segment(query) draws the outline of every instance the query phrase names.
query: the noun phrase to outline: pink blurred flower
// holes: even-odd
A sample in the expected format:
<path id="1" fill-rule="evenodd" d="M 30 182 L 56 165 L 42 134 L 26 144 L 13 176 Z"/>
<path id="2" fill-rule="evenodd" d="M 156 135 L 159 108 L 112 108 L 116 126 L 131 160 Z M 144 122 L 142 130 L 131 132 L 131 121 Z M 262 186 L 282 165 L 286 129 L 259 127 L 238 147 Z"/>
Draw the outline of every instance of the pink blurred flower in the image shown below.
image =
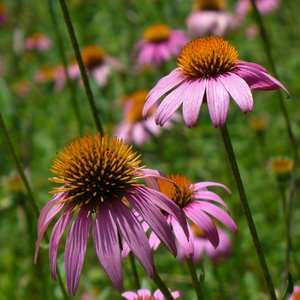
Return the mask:
<path id="1" fill-rule="evenodd" d="M 52 42 L 48 37 L 41 33 L 35 33 L 31 35 L 25 40 L 25 49 L 29 50 L 33 50 L 35 49 L 41 51 L 47 50 L 51 47 L 53 43 Z"/>
<path id="2" fill-rule="evenodd" d="M 124 105 L 124 113 L 123 120 L 117 125 L 113 131 L 113 135 L 115 135 L 122 139 L 126 140 L 127 143 L 133 141 L 136 145 L 140 146 L 146 142 L 151 141 L 151 134 L 157 136 L 161 133 L 161 129 L 155 122 L 155 107 L 152 107 L 149 118 L 146 122 L 142 116 L 142 111 L 145 101 L 147 95 L 149 91 L 147 90 L 139 90 L 127 96 L 126 102 Z M 173 115 L 173 120 L 181 119 L 178 114 Z M 172 122 L 168 122 L 166 125 L 167 129 L 172 127 Z"/>
<path id="3" fill-rule="evenodd" d="M 213 221 L 207 214 L 209 214 L 220 221 L 226 226 L 235 234 L 237 234 L 237 228 L 229 213 L 228 208 L 224 201 L 216 194 L 207 190 L 207 186 L 218 186 L 222 187 L 231 194 L 231 192 L 227 187 L 221 184 L 213 182 L 201 182 L 192 184 L 191 181 L 184 176 L 176 175 L 177 176 L 172 175 L 167 177 L 178 186 L 177 187 L 169 182 L 158 179 L 159 180 L 152 179 L 146 180 L 147 184 L 153 189 L 157 190 L 164 194 L 177 204 L 184 214 L 188 218 L 201 229 L 211 244 L 216 248 L 219 244 L 219 233 Z M 171 223 L 172 228 L 182 252 L 187 258 L 192 258 L 194 254 L 195 243 L 193 237 L 190 226 L 187 221 L 187 226 L 190 233 L 188 240 L 178 223 L 173 217 L 166 212 L 163 213 L 169 225 Z M 154 251 L 158 248 L 160 241 L 154 232 L 152 232 L 149 238 L 149 242 Z M 123 248 L 122 257 L 126 257 L 130 251 L 130 250 L 123 240 Z M 213 201 L 223 205 L 226 208 L 227 212 L 216 205 L 211 203 Z M 144 221 L 142 224 L 145 232 L 150 228 Z"/>
<path id="4" fill-rule="evenodd" d="M 66 242 L 65 251 L 65 268 L 68 290 L 69 294 L 75 295 L 79 282 L 85 256 L 88 238 L 93 221 L 92 214 L 96 214 L 93 229 L 93 237 L 96 250 L 99 260 L 111 281 L 119 292 L 123 289 L 123 285 L 119 239 L 119 232 L 121 234 L 147 273 L 151 278 L 155 276 L 154 262 L 148 240 L 139 222 L 126 203 L 136 210 L 159 237 L 170 252 L 176 255 L 176 246 L 172 233 L 159 208 L 171 214 L 180 223 L 188 236 L 188 232 L 184 216 L 180 210 L 169 198 L 155 190 L 150 189 L 140 184 L 135 184 L 138 178 L 148 179 L 154 177 L 168 179 L 159 171 L 137 167 L 142 162 L 136 154 L 132 152 L 132 148 L 122 140 L 118 140 L 116 136 L 110 139 L 107 133 L 102 139 L 99 132 L 95 137 L 91 134 L 70 142 L 58 155 L 60 159 L 55 159 L 51 171 L 59 176 L 49 179 L 63 186 L 56 188 L 51 193 L 55 194 L 52 200 L 44 206 L 40 214 L 38 222 L 38 237 L 35 254 L 35 263 L 36 263 L 40 243 L 44 233 L 52 220 L 58 213 L 63 212 L 54 226 L 51 235 L 49 249 L 50 270 L 53 280 L 56 280 L 56 266 L 58 247 L 63 234 L 72 219 L 74 212 L 78 212 L 70 228 Z"/>
<path id="5" fill-rule="evenodd" d="M 92 74 L 97 84 L 102 87 L 106 85 L 109 76 L 112 68 L 122 71 L 125 67 L 118 60 L 109 56 L 101 47 L 94 45 L 90 45 L 83 48 L 81 52 L 83 63 L 87 69 L 88 73 Z M 81 79 L 81 75 L 79 67 L 76 61 L 68 67 L 68 73 L 71 79 Z"/>
<path id="6" fill-rule="evenodd" d="M 134 45 L 133 49 L 133 53 L 139 52 L 138 56 L 137 61 L 139 65 L 155 65 L 159 66 L 163 61 L 169 61 L 173 56 L 177 56 L 180 52 L 183 47 L 189 40 L 184 31 L 180 30 L 171 30 L 167 25 L 158 23 L 150 26 L 145 30 L 144 34 L 144 38 L 139 41 Z"/>
<path id="7" fill-rule="evenodd" d="M 293 292 L 290 297 L 289 300 L 296 300 L 300 299 L 300 286 L 294 286 Z"/>
<path id="8" fill-rule="evenodd" d="M 164 96 L 162 103 L 159 106 L 156 113 L 156 123 L 162 126 L 182 104 L 183 106 L 183 117 L 187 126 L 190 127 L 196 125 L 202 103 L 207 103 L 210 116 L 215 127 L 223 127 L 226 121 L 229 108 L 230 95 L 245 114 L 252 111 L 253 107 L 253 99 L 251 90 L 275 90 L 280 88 L 284 89 L 289 99 L 289 94 L 283 85 L 277 80 L 268 74 L 267 70 L 257 64 L 238 60 L 238 53 L 236 49 L 226 41 L 221 38 L 211 36 L 206 38 L 200 38 L 187 44 L 180 54 L 178 67 L 169 74 L 161 79 L 149 93 L 142 114 L 145 119 L 151 106 Z"/>
<path id="9" fill-rule="evenodd" d="M 28 81 L 17 81 L 13 86 L 13 91 L 18 94 L 21 98 L 26 98 L 26 97 L 30 92 L 32 88 L 32 83 Z"/>
<path id="10" fill-rule="evenodd" d="M 153 297 L 150 290 L 144 289 L 140 289 L 135 293 L 131 291 L 129 291 L 125 292 L 120 295 L 128 300 L 148 300 L 146 299 L 153 300 L 165 300 L 165 298 L 164 296 L 158 288 L 153 294 Z M 185 292 L 179 291 L 174 291 L 176 292 L 172 292 L 171 294 L 173 297 L 175 299 L 184 294 L 185 294 Z"/>
<path id="11" fill-rule="evenodd" d="M 6 7 L 4 3 L 0 2 L 0 25 L 3 24 L 7 23 L 8 19 L 7 11 Z"/>
<path id="12" fill-rule="evenodd" d="M 255 0 L 255 5 L 256 3 L 257 8 L 262 15 L 265 15 L 274 10 L 278 8 L 280 4 L 280 0 Z M 235 12 L 237 16 L 240 20 L 244 19 L 247 13 L 252 7 L 251 1 L 249 0 L 239 0 L 236 4 L 235 8 Z"/>
<path id="13" fill-rule="evenodd" d="M 229 235 L 225 231 L 218 227 L 217 228 L 218 233 L 219 237 L 219 245 L 215 248 L 211 243 L 206 237 L 204 233 L 194 224 L 192 224 L 191 229 L 190 236 L 193 236 L 194 248 L 193 260 L 196 266 L 202 256 L 203 252 L 206 252 L 214 264 L 218 264 L 221 256 L 228 258 L 231 253 L 232 243 Z M 180 246 L 178 248 L 178 255 L 179 259 L 183 261 L 185 260 L 185 256 L 184 252 Z"/>
<path id="14" fill-rule="evenodd" d="M 187 21 L 187 26 L 189 35 L 196 37 L 201 37 L 205 35 L 210 34 L 221 36 L 224 36 L 228 30 L 233 29 L 237 29 L 238 25 L 236 17 L 232 14 L 224 9 L 225 5 L 224 1 L 216 0 L 196 0 L 193 7 L 194 11 L 188 16 Z"/>

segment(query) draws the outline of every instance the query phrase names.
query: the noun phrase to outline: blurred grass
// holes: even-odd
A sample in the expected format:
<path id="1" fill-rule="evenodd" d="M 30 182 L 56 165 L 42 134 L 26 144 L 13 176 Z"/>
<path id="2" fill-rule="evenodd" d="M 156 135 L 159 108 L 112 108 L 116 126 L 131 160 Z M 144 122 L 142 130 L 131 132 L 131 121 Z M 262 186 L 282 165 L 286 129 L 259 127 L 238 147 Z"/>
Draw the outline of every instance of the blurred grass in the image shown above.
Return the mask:
<path id="1" fill-rule="evenodd" d="M 4 64 L 3 75 L 0 79 L 0 100 L 1 110 L 16 150 L 20 157 L 24 167 L 30 169 L 30 180 L 40 209 L 52 198 L 48 193 L 54 185 L 46 180 L 53 175 L 49 170 L 57 151 L 78 135 L 76 123 L 68 89 L 55 93 L 51 84 L 40 85 L 33 82 L 34 73 L 45 65 L 54 66 L 61 63 L 56 45 L 46 52 L 26 51 L 22 49 L 23 38 L 38 31 L 55 40 L 46 1 L 22 0 L 11 1 L 5 0 L 9 15 L 9 23 L 0 26 L 0 57 Z M 264 282 L 228 165 L 218 131 L 212 126 L 206 105 L 202 106 L 197 128 L 188 129 L 183 123 L 175 124 L 171 131 L 165 129 L 160 137 L 153 137 L 153 141 L 137 149 L 147 167 L 167 173 L 182 173 L 194 181 L 216 181 L 227 185 L 234 192 L 232 197 L 218 187 L 210 189 L 219 194 L 228 205 L 239 230 L 238 237 L 232 236 L 233 252 L 229 260 L 220 264 L 217 268 L 229 299 L 267 299 Z M 91 0 L 87 1 L 69 0 L 68 4 L 80 46 L 95 44 L 102 46 L 110 55 L 119 59 L 125 64 L 128 73 L 123 74 L 113 71 L 107 86 L 101 90 L 91 78 L 91 84 L 99 111 L 104 122 L 104 131 L 110 131 L 121 119 L 122 113 L 115 101 L 123 95 L 142 88 L 151 89 L 160 78 L 176 67 L 176 60 L 166 63 L 161 70 L 152 69 L 141 75 L 130 74 L 135 62 L 130 55 L 133 44 L 142 37 L 144 28 L 156 22 L 163 22 L 175 29 L 185 29 L 185 19 L 191 8 L 190 1 L 165 0 L 161 1 Z M 227 121 L 237 159 L 254 218 L 275 287 L 282 293 L 285 250 L 285 235 L 280 198 L 275 180 L 268 168 L 269 159 L 279 156 L 293 157 L 291 151 L 275 92 L 254 92 L 254 108 L 252 113 L 244 116 L 232 99 Z M 0 193 L 0 299 L 63 299 L 56 283 L 52 282 L 48 265 L 48 249 L 41 249 L 38 265 L 33 265 L 33 254 L 36 236 L 36 220 L 31 211 L 24 191 L 16 193 L 3 188 Z M 299 122 L 300 68 L 300 23 L 299 19 L 300 3 L 296 0 L 282 2 L 281 8 L 264 17 L 264 22 L 271 41 L 273 54 L 281 81 L 291 94 L 291 99 L 285 101 L 292 121 L 292 126 L 298 142 L 300 138 Z M 91 295 L 100 292 L 94 299 L 120 299 L 119 294 L 115 291 L 97 259 L 92 240 L 90 238 L 82 276 L 75 299 L 85 292 Z M 186 268 L 175 261 L 161 245 L 154 256 L 158 272 L 172 290 L 182 290 L 187 293 L 179 299 L 195 299 Z M 227 38 L 238 50 L 242 60 L 256 62 L 269 70 L 259 35 L 250 41 L 245 38 L 245 29 L 255 21 L 250 14 L 246 21 L 237 31 L 228 33 Z M 295 284 L 300 283 L 299 203 L 297 199 L 294 203 L 292 215 L 292 242 L 291 271 Z M 206 273 L 204 288 L 206 299 L 220 299 L 217 282 L 211 262 L 205 255 L 203 259 Z M 96 132 L 83 89 L 78 86 L 76 93 L 84 123 L 83 133 Z M 1 177 L 7 176 L 15 168 L 3 138 L 0 134 L 0 151 Z M 59 7 L 55 1 L 55 10 L 59 19 L 59 27 L 64 40 L 68 62 L 72 61 L 74 56 Z M 253 117 L 262 117 L 268 122 L 261 139 L 248 127 L 248 120 Z M 26 97 L 20 97 L 13 87 L 20 81 L 32 82 L 32 89 Z M 125 290 L 131 288 L 129 263 L 124 259 L 123 268 Z M 138 269 L 144 287 L 156 289 L 138 264 Z M 59 259 L 62 271 L 64 242 L 61 242 Z M 228 7 L 233 10 L 235 1 L 230 1 Z M 201 265 L 197 268 L 200 274 Z"/>

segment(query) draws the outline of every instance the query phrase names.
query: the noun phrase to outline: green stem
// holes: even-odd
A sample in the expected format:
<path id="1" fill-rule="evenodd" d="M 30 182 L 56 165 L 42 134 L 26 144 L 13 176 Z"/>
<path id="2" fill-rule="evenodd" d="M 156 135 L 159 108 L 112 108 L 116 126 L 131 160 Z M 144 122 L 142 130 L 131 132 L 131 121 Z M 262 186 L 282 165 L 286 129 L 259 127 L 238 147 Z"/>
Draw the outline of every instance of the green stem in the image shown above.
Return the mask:
<path id="1" fill-rule="evenodd" d="M 39 213 L 39 211 L 34 197 L 32 191 L 30 187 L 27 179 L 25 175 L 19 159 L 15 151 L 11 141 L 2 116 L 1 111 L 0 110 L 0 127 L 3 133 L 5 140 L 6 143 L 12 156 L 14 162 L 16 166 L 18 172 L 24 184 L 29 197 L 29 199 L 33 208 L 35 214 L 38 219 Z"/>
<path id="2" fill-rule="evenodd" d="M 201 286 L 197 276 L 195 266 L 193 260 L 186 257 L 187 258 L 185 258 L 188 270 L 190 274 L 191 279 L 196 293 L 197 297 L 198 300 L 203 300 L 204 298 Z"/>
<path id="3" fill-rule="evenodd" d="M 259 27 L 260 33 L 268 60 L 271 67 L 271 71 L 278 81 L 279 77 L 276 70 L 274 60 L 272 56 L 270 44 L 270 42 L 263 23 L 262 18 L 256 6 L 255 1 L 256 0 L 251 0 L 255 17 Z M 298 147 L 297 142 L 292 131 L 288 113 L 284 103 L 282 95 L 279 89 L 277 91 L 280 108 L 284 117 L 286 127 L 289 139 L 291 144 L 294 157 L 294 159 L 296 166 L 299 166 L 299 162 Z"/>
<path id="4" fill-rule="evenodd" d="M 135 260 L 133 253 L 130 250 L 129 257 L 129 258 L 131 266 L 133 282 L 136 289 L 137 290 L 141 288 L 138 275 L 136 267 Z"/>
<path id="5" fill-rule="evenodd" d="M 104 134 L 99 115 L 96 106 L 87 75 L 85 67 L 83 63 L 78 43 L 75 34 L 70 16 L 67 7 L 65 0 L 59 0 L 61 8 L 67 28 L 75 55 L 78 65 L 80 69 L 82 79 L 89 104 L 92 111 L 93 117 L 98 131 L 99 131 L 102 137 Z"/>
<path id="6" fill-rule="evenodd" d="M 220 128 L 222 138 L 227 154 L 231 168 L 237 188 L 241 202 L 242 207 L 253 241 L 260 263 L 266 282 L 267 287 L 271 300 L 277 300 L 275 293 L 273 284 L 271 278 L 262 249 L 256 229 L 244 189 L 235 157 L 230 138 L 226 124 L 225 124 L 223 128 Z"/>
<path id="7" fill-rule="evenodd" d="M 156 273 L 154 277 L 152 279 L 156 285 L 159 290 L 161 291 L 164 296 L 166 300 L 174 300 L 174 299 L 169 290 L 165 284 L 162 280 L 157 273 Z"/>
<path id="8" fill-rule="evenodd" d="M 64 45 L 63 44 L 63 40 L 58 27 L 58 24 L 55 12 L 53 5 L 53 0 L 48 0 L 49 9 L 52 22 L 56 37 L 59 53 L 61 60 L 63 64 L 68 87 L 70 92 L 71 103 L 72 103 L 77 121 L 79 134 L 80 133 L 82 136 L 82 131 L 83 125 L 82 121 L 78 104 L 76 99 L 76 95 L 73 83 L 70 79 L 67 68 L 67 61 L 65 53 Z"/>

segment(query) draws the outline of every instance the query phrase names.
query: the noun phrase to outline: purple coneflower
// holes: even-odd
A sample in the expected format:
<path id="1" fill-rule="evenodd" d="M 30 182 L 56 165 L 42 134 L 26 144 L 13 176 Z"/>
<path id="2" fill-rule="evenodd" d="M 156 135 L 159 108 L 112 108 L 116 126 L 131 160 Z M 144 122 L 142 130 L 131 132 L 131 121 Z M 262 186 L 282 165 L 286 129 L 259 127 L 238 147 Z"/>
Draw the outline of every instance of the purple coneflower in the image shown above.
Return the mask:
<path id="1" fill-rule="evenodd" d="M 219 245 L 215 248 L 207 238 L 203 232 L 199 227 L 192 223 L 191 228 L 190 236 L 193 236 L 194 249 L 193 260 L 195 265 L 197 265 L 202 256 L 203 252 L 206 252 L 209 257 L 215 265 L 219 263 L 221 257 L 228 258 L 231 253 L 232 243 L 229 235 L 223 230 L 217 226 L 217 229 L 219 237 Z M 185 256 L 184 252 L 179 245 L 178 250 L 178 256 L 180 260 L 185 261 Z"/>
<path id="2" fill-rule="evenodd" d="M 33 50 L 35 49 L 39 51 L 43 51 L 47 50 L 51 47 L 53 43 L 52 42 L 48 37 L 41 33 L 35 33 L 31 35 L 25 40 L 25 49 L 29 50 Z"/>
<path id="3" fill-rule="evenodd" d="M 92 74 L 97 84 L 102 87 L 106 85 L 109 76 L 112 68 L 119 70 L 123 70 L 123 65 L 117 59 L 113 58 L 106 53 L 102 48 L 96 45 L 88 45 L 82 49 L 81 54 L 83 63 L 87 69 L 88 73 Z M 80 79 L 81 75 L 79 67 L 76 61 L 68 67 L 68 73 L 71 79 Z"/>
<path id="4" fill-rule="evenodd" d="M 75 295 L 82 270 L 90 230 L 92 226 L 92 214 L 96 215 L 93 230 L 93 237 L 96 250 L 99 260 L 111 281 L 120 292 L 123 288 L 120 248 L 118 232 L 120 232 L 132 251 L 151 278 L 155 276 L 154 262 L 148 240 L 138 220 L 126 204 L 130 204 L 143 218 L 170 251 L 176 256 L 176 245 L 169 227 L 159 208 L 171 214 L 183 227 L 185 232 L 188 233 L 184 216 L 178 208 L 169 198 L 155 190 L 150 189 L 141 184 L 136 183 L 137 179 L 154 177 L 167 179 L 161 172 L 137 166 L 142 162 L 136 154 L 132 152 L 132 146 L 126 145 L 123 140 L 119 140 L 115 137 L 110 139 L 107 133 L 102 139 L 99 132 L 95 137 L 91 134 L 70 142 L 58 155 L 59 159 L 54 160 L 52 172 L 59 176 L 49 180 L 63 185 L 51 192 L 55 195 L 52 200 L 44 206 L 40 214 L 38 222 L 38 237 L 35 255 L 35 264 L 37 261 L 38 249 L 44 233 L 51 221 L 58 213 L 63 211 L 52 231 L 49 248 L 50 269 L 53 280 L 56 280 L 56 264 L 58 247 L 64 231 L 72 219 L 74 212 L 76 216 L 70 228 L 66 242 L 65 251 L 65 268 L 68 290 L 69 294 Z"/>
<path id="5" fill-rule="evenodd" d="M 159 66 L 163 61 L 169 61 L 173 56 L 177 56 L 180 52 L 183 47 L 189 40 L 186 35 L 184 31 L 180 30 L 173 30 L 167 25 L 158 23 L 150 26 L 145 30 L 143 39 L 139 41 L 134 45 L 133 52 L 139 51 L 137 61 L 139 65 L 155 65 Z"/>
<path id="6" fill-rule="evenodd" d="M 187 218 L 188 218 L 201 229 L 211 244 L 215 247 L 217 247 L 219 243 L 219 237 L 217 228 L 212 219 L 206 214 L 209 214 L 220 221 L 226 226 L 235 234 L 237 234 L 237 228 L 229 213 L 227 206 L 223 200 L 216 194 L 206 189 L 209 186 L 218 186 L 223 187 L 227 192 L 231 193 L 227 187 L 221 184 L 213 182 L 201 182 L 192 184 L 191 181 L 184 176 L 177 175 L 175 176 L 172 174 L 171 176 L 167 175 L 168 178 L 178 186 L 176 187 L 168 182 L 164 182 L 159 179 L 156 182 L 154 179 L 146 180 L 150 187 L 157 190 L 169 197 L 180 208 Z M 180 246 L 184 254 L 188 258 L 192 258 L 194 251 L 194 243 L 190 225 L 187 223 L 190 235 L 188 240 L 178 223 L 169 213 L 163 212 L 164 215 L 168 223 L 171 223 L 173 231 Z M 160 242 L 154 231 L 150 234 L 149 241 L 150 245 L 155 251 L 158 247 Z M 126 243 L 123 243 L 123 251 L 122 256 L 126 257 L 130 251 Z M 210 202 L 213 201 L 222 204 L 226 208 L 228 212 L 226 212 L 216 205 Z M 150 228 L 144 221 L 142 224 L 145 232 Z"/>
<path id="7" fill-rule="evenodd" d="M 165 300 L 165 298 L 164 296 L 158 288 L 153 294 L 153 297 L 150 290 L 144 289 L 140 289 L 135 293 L 131 291 L 129 291 L 122 293 L 122 297 L 123 297 L 129 300 Z M 184 294 L 185 294 L 185 292 L 179 291 L 173 291 L 175 292 L 171 292 L 171 294 L 173 297 L 175 299 Z"/>
<path id="8" fill-rule="evenodd" d="M 133 93 L 127 96 L 126 97 L 126 103 L 124 103 L 124 113 L 123 120 L 118 124 L 114 130 L 114 135 L 129 142 L 133 141 L 136 145 L 140 146 L 146 142 L 151 141 L 151 134 L 157 136 L 161 133 L 161 129 L 155 122 L 155 105 L 150 109 L 149 113 L 149 117 L 147 121 L 142 117 L 142 112 L 146 97 L 149 91 L 147 90 L 138 90 Z M 174 114 L 172 120 L 177 120 L 181 118 L 178 114 Z M 166 128 L 172 128 L 172 122 L 168 122 L 166 125 Z M 123 98 L 123 102 L 125 101 Z"/>
<path id="9" fill-rule="evenodd" d="M 225 4 L 223 0 L 197 0 L 194 2 L 193 9 L 194 11 L 188 16 L 187 21 L 187 25 L 188 33 L 193 37 L 203 37 L 204 35 L 211 34 L 220 36 L 224 36 L 228 30 L 232 29 L 236 29 L 238 26 L 237 21 L 234 15 L 223 9 L 225 8 Z"/>
<path id="10" fill-rule="evenodd" d="M 230 95 L 244 113 L 251 112 L 253 108 L 253 99 L 251 90 L 275 90 L 280 88 L 284 89 L 289 97 L 288 92 L 280 82 L 268 74 L 268 72 L 261 66 L 257 64 L 238 60 L 238 53 L 234 46 L 230 44 L 222 38 L 210 36 L 210 37 L 197 39 L 187 44 L 181 52 L 178 65 L 179 67 L 174 70 L 168 75 L 159 80 L 155 87 L 148 94 L 143 111 L 143 117 L 145 118 L 151 106 L 158 101 L 161 97 L 165 97 L 159 106 L 156 113 L 156 123 L 162 126 L 183 103 L 183 117 L 188 127 L 195 126 L 197 121 L 202 103 L 207 103 L 210 116 L 215 127 L 223 127 L 226 121 L 229 108 Z"/>

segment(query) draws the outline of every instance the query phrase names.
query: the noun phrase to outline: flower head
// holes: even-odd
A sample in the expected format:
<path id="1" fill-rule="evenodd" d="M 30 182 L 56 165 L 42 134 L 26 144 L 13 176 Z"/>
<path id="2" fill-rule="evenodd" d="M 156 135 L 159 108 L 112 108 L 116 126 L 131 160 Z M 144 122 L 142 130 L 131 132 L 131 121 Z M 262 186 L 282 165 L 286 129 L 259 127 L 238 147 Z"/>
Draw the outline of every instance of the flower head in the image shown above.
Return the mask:
<path id="1" fill-rule="evenodd" d="M 277 183 L 281 186 L 286 186 L 290 179 L 292 170 L 293 168 L 293 161 L 286 157 L 278 157 L 271 160 L 270 159 L 269 166 L 271 170 L 271 171 L 274 175 Z"/>
<path id="2" fill-rule="evenodd" d="M 41 33 L 35 33 L 31 35 L 25 40 L 25 48 L 28 50 L 33 50 L 35 49 L 41 51 L 47 50 L 51 47 L 53 43 L 52 42 L 48 37 Z"/>
<path id="3" fill-rule="evenodd" d="M 223 127 L 226 121 L 229 108 L 229 96 L 231 96 L 244 113 L 251 112 L 253 108 L 253 98 L 250 90 L 272 90 L 283 88 L 289 97 L 288 92 L 281 83 L 271 76 L 268 73 L 264 68 L 257 64 L 238 60 L 238 53 L 234 46 L 230 44 L 222 38 L 210 36 L 210 37 L 196 39 L 187 44 L 181 52 L 178 61 L 178 67 L 168 75 L 162 78 L 148 94 L 145 105 L 143 109 L 143 117 L 145 118 L 151 106 L 155 103 L 163 96 L 165 97 L 159 106 L 156 113 L 156 123 L 162 126 L 183 103 L 183 117 L 188 127 L 195 126 L 197 121 L 202 103 L 207 103 L 211 119 L 215 127 Z"/>
<path id="4" fill-rule="evenodd" d="M 7 11 L 6 7 L 4 3 L 0 2 L 0 24 L 4 24 L 7 23 L 8 20 Z"/>
<path id="5" fill-rule="evenodd" d="M 203 252 L 206 252 L 210 259 L 212 260 L 213 264 L 218 264 L 221 256 L 228 258 L 231 252 L 231 248 L 232 246 L 230 236 L 223 230 L 217 226 L 217 229 L 219 237 L 219 245 L 215 248 L 207 238 L 203 232 L 199 227 L 192 223 L 191 230 L 191 234 L 193 235 L 194 249 L 193 260 L 196 265 L 202 257 Z M 178 256 L 180 260 L 184 261 L 185 256 L 179 244 L 178 252 Z"/>
<path id="6" fill-rule="evenodd" d="M 109 56 L 104 49 L 96 45 L 88 45 L 82 49 L 81 54 L 83 63 L 85 66 L 88 72 L 92 74 L 95 80 L 100 87 L 105 86 L 108 78 L 111 72 L 111 68 L 116 68 L 114 69 L 123 70 L 123 65 L 117 60 Z M 68 73 L 71 79 L 80 79 L 81 77 L 80 70 L 77 62 L 73 62 L 68 69 Z"/>
<path id="7" fill-rule="evenodd" d="M 133 52 L 135 53 L 139 50 L 137 61 L 139 65 L 155 65 L 159 66 L 163 61 L 169 61 L 172 56 L 177 56 L 182 48 L 188 41 L 188 39 L 184 32 L 180 30 L 173 30 L 168 26 L 164 24 L 158 23 L 150 26 L 145 30 L 144 34 L 144 38 L 138 42 L 134 45 Z"/>
<path id="8" fill-rule="evenodd" d="M 123 297 L 129 300 L 165 300 L 164 296 L 158 288 L 153 294 L 153 297 L 150 290 L 144 289 L 140 289 L 135 293 L 131 291 L 129 291 L 122 293 L 122 297 Z M 171 294 L 173 297 L 175 299 L 184 294 L 185 294 L 185 292 L 177 291 L 171 293 Z"/>
<path id="9" fill-rule="evenodd" d="M 146 97 L 149 91 L 147 90 L 138 90 L 133 93 L 127 96 L 122 98 L 124 109 L 123 120 L 118 124 L 114 130 L 114 135 L 115 135 L 129 142 L 133 141 L 139 146 L 151 139 L 150 133 L 157 136 L 161 133 L 161 128 L 155 124 L 155 105 L 150 109 L 149 113 L 149 117 L 146 122 L 142 116 L 142 112 Z M 166 127 L 170 128 L 173 124 L 169 121 Z M 178 119 L 180 115 L 176 114 L 173 119 Z"/>
<path id="10" fill-rule="evenodd" d="M 289 300 L 299 300 L 300 298 L 300 286 L 296 286 L 295 284 L 293 291 L 293 292 L 290 297 Z"/>
<path id="11" fill-rule="evenodd" d="M 190 180 L 183 176 L 177 174 L 176 176 L 172 175 L 167 177 L 178 186 L 177 187 L 169 182 L 164 182 L 158 178 L 158 180 L 152 179 L 147 181 L 148 185 L 152 188 L 161 192 L 167 196 L 180 208 L 187 218 L 188 218 L 201 229 L 211 244 L 216 248 L 219 243 L 219 237 L 217 229 L 214 222 L 207 214 L 208 214 L 219 220 L 233 232 L 237 235 L 237 227 L 229 214 L 228 209 L 224 201 L 216 194 L 207 190 L 207 186 L 218 186 L 222 187 L 231 193 L 229 189 L 222 184 L 211 182 L 201 182 L 192 184 Z M 184 255 L 189 258 L 192 258 L 194 254 L 194 244 L 193 235 L 189 224 L 187 224 L 190 234 L 188 240 L 187 238 L 176 220 L 166 212 L 162 211 L 168 223 L 171 223 L 173 231 Z M 160 243 L 154 231 L 149 236 L 149 242 L 154 251 L 157 249 Z M 222 204 L 228 210 L 226 212 L 216 205 L 210 202 L 213 201 Z M 125 248 L 122 254 L 124 257 L 130 252 L 125 243 Z M 143 222 L 143 227 L 146 232 L 149 228 L 148 225 Z"/>
<path id="12" fill-rule="evenodd" d="M 38 222 L 38 239 L 36 247 L 35 260 L 36 263 L 39 246 L 44 233 L 53 218 L 60 212 L 64 210 L 54 227 L 51 236 L 49 248 L 50 267 L 52 278 L 56 281 L 56 263 L 58 247 L 63 233 L 75 214 L 76 216 L 70 228 L 66 242 L 65 251 L 65 265 L 67 284 L 69 293 L 75 295 L 83 266 L 87 243 L 92 223 L 92 214 L 96 215 L 93 229 L 93 238 L 98 257 L 109 278 L 120 292 L 123 288 L 121 265 L 121 260 L 118 231 L 119 231 L 150 277 L 155 275 L 154 263 L 149 244 L 146 236 L 138 220 L 126 204 L 129 203 L 142 217 L 172 253 L 176 255 L 176 246 L 170 229 L 158 207 L 169 212 L 178 220 L 188 235 L 184 216 L 173 202 L 163 194 L 137 183 L 138 178 L 156 177 L 165 178 L 163 174 L 157 171 L 137 166 L 141 163 L 140 157 L 132 152 L 132 148 L 116 137 L 110 139 L 107 134 L 101 138 L 99 132 L 95 137 L 91 134 L 80 137 L 67 145 L 58 155 L 59 159 L 55 159 L 51 171 L 59 176 L 49 179 L 63 186 L 53 189 L 54 198 L 41 210 Z"/>

